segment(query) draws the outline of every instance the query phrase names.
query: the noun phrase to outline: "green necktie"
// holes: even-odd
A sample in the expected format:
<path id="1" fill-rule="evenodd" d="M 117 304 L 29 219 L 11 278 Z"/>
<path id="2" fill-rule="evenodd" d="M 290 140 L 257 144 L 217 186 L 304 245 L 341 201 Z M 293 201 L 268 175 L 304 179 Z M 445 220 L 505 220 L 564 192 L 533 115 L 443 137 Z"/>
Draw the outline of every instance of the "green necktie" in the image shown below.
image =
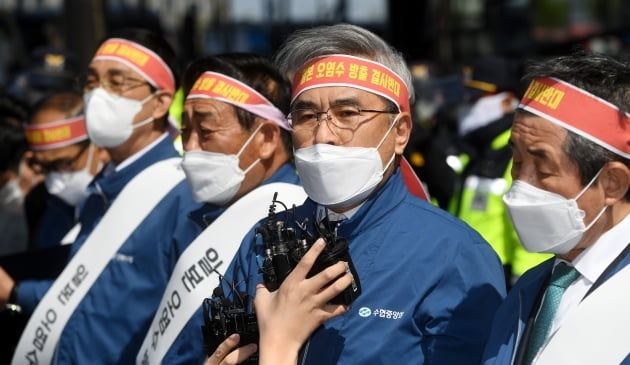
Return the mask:
<path id="1" fill-rule="evenodd" d="M 563 294 L 567 287 L 580 276 L 579 272 L 572 267 L 561 261 L 554 269 L 548 286 L 546 290 L 542 304 L 533 326 L 527 348 L 525 358 L 525 364 L 530 364 L 540 348 L 545 342 L 549 334 L 553 319 Z"/>

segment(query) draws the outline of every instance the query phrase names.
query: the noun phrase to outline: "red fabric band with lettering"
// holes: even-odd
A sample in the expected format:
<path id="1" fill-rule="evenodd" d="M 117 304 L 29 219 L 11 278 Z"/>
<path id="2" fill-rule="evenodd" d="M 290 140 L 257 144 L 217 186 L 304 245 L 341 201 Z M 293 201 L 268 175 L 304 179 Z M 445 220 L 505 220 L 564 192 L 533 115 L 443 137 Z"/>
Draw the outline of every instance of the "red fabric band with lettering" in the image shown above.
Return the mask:
<path id="1" fill-rule="evenodd" d="M 123 39 L 117 38 L 112 38 L 105 41 L 99 48 L 94 56 L 93 60 L 113 60 L 118 61 L 132 68 L 152 85 L 157 88 L 175 92 L 175 79 L 173 74 L 165 62 L 155 53 L 151 50 L 137 43 Z"/>
<path id="2" fill-rule="evenodd" d="M 83 115 L 76 117 L 42 125 L 27 125 L 24 127 L 26 136 L 29 146 L 32 150 L 45 150 L 68 146 L 88 139 Z"/>
<path id="3" fill-rule="evenodd" d="M 251 87 L 240 81 L 223 74 L 208 71 L 203 73 L 196 81 L 187 96 L 186 100 L 197 98 L 209 98 L 228 103 L 248 111 L 265 119 L 271 120 L 284 129 L 290 131 L 291 129 L 285 116 L 277 107 L 261 94 Z"/>
<path id="4" fill-rule="evenodd" d="M 310 89 L 319 87 L 342 86 L 358 88 L 384 97 L 395 103 L 399 108 L 401 112 L 410 112 L 409 96 L 407 86 L 400 76 L 384 65 L 367 59 L 346 55 L 328 55 L 315 58 L 303 66 L 294 76 L 293 84 L 292 103 L 303 92 Z"/>
<path id="5" fill-rule="evenodd" d="M 589 140 L 609 150 L 626 158 L 630 158 L 630 116 L 622 113 L 615 105 L 571 84 L 555 78 L 537 78 L 531 82 L 522 99 L 519 107 L 548 120 Z"/>

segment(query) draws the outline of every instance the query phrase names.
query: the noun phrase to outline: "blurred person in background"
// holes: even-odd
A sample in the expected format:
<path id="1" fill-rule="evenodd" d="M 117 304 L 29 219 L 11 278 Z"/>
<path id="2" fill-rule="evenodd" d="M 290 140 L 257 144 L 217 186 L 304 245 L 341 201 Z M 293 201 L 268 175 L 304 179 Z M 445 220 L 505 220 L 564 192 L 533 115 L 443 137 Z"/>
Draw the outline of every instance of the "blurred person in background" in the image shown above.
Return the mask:
<path id="1" fill-rule="evenodd" d="M 426 185 L 433 203 L 444 209 L 448 208 L 458 177 L 457 172 L 449 163 L 458 155 L 455 110 L 462 97 L 463 88 L 460 74 L 444 75 L 438 75 L 434 66 L 421 64 L 412 66 L 414 73 L 414 86 L 417 96 L 416 101 L 413 106 L 414 114 L 414 127 L 411 132 L 409 143 L 405 150 L 405 155 L 414 169 Z"/>
<path id="2" fill-rule="evenodd" d="M 37 233 L 34 247 L 43 248 L 58 245 L 76 223 L 79 205 L 88 195 L 87 187 L 93 178 L 109 159 L 106 150 L 89 142 L 83 112 L 83 100 L 81 94 L 70 92 L 60 92 L 45 97 L 35 105 L 28 125 L 24 126 L 27 139 L 32 155 L 28 162 L 32 169 L 45 176 L 45 185 L 48 196 L 45 211 L 38 226 L 32 231 Z M 75 228 L 75 234 L 66 238 L 65 243 L 73 243 L 79 230 Z"/>
<path id="3" fill-rule="evenodd" d="M 53 94 L 61 92 L 78 92 L 78 72 L 75 54 L 71 51 L 62 47 L 40 46 L 31 51 L 28 60 L 27 67 L 23 69 L 12 79 L 8 89 L 10 94 L 27 104 L 31 111 L 43 99 Z M 39 228 L 45 218 L 49 201 L 49 194 L 43 182 L 34 186 L 25 197 L 24 204 L 29 231 L 29 249 L 39 247 Z M 58 229 L 65 230 L 65 226 L 61 225 Z M 57 241 L 54 237 L 51 241 Z M 33 154 L 30 150 L 29 156 Z"/>
<path id="4" fill-rule="evenodd" d="M 31 53 L 28 67 L 16 76 L 9 88 L 9 92 L 14 96 L 25 102 L 32 107 L 43 98 L 55 92 L 72 90 L 76 88 L 78 73 L 76 62 L 76 58 L 73 52 L 64 48 L 48 46 L 42 46 L 34 49 Z"/>
<path id="5" fill-rule="evenodd" d="M 510 170 L 512 161 L 512 152 L 508 142 L 512 124 L 521 91 L 519 80 L 522 74 L 521 67 L 518 62 L 502 56 L 487 56 L 477 59 L 472 65 L 472 70 L 464 79 L 466 102 L 460 106 L 458 122 L 459 141 L 458 145 L 463 168 L 448 209 L 452 213 L 468 223 L 486 239 L 495 250 L 501 259 L 504 267 L 508 287 L 528 269 L 543 261 L 550 256 L 526 252 L 521 245 L 507 213 L 502 197 L 511 184 Z"/>
<path id="6" fill-rule="evenodd" d="M 31 188 L 31 182 L 29 176 L 22 176 L 27 145 L 23 125 L 27 117 L 27 107 L 10 96 L 4 94 L 0 96 L 0 255 L 4 255 L 19 252 L 26 250 L 28 241 L 28 229 L 23 205 L 24 197 Z"/>

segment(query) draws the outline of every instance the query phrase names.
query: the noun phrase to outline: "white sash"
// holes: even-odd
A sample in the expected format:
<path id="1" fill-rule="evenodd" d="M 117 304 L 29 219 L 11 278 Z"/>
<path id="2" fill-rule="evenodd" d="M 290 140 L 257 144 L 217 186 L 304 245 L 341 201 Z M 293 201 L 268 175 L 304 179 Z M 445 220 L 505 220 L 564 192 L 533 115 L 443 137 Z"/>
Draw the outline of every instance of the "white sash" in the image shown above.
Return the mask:
<path id="1" fill-rule="evenodd" d="M 182 160 L 178 157 L 155 163 L 138 174 L 125 186 L 109 209 L 78 251 L 43 297 L 30 319 L 20 339 L 11 364 L 49 364 L 61 334 L 68 320 L 78 305 L 114 255 L 134 230 L 172 188 L 185 178 L 180 166 Z"/>
<path id="2" fill-rule="evenodd" d="M 630 264 L 610 278 L 583 300 L 558 330 L 538 356 L 534 363 L 538 365 L 555 364 L 599 364 L 603 365 L 614 364 L 620 364 L 630 352 L 630 342 L 628 334 L 630 333 Z"/>
<path id="3" fill-rule="evenodd" d="M 246 233 L 261 219 L 267 215 L 274 193 L 278 193 L 277 199 L 289 207 L 303 203 L 307 196 L 301 186 L 285 183 L 272 183 L 257 188 L 239 199 L 227 209 L 189 245 L 179 258 L 164 293 L 160 304 L 136 358 L 137 364 L 160 364 L 164 356 L 186 324 L 201 305 L 204 298 L 208 297 L 219 284 L 219 276 L 214 270 L 225 272 Z M 200 350 L 204 344 L 199 344 Z"/>

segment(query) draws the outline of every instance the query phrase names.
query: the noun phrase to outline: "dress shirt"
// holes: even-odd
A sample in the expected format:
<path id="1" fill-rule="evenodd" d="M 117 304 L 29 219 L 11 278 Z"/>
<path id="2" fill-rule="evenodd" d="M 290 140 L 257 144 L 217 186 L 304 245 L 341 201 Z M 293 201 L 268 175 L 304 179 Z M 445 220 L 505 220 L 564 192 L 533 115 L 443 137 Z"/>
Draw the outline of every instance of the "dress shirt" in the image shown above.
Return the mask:
<path id="1" fill-rule="evenodd" d="M 562 298 L 554 318 L 550 333 L 550 337 L 557 331 L 568 316 L 578 305 L 583 299 L 592 286 L 603 273 L 606 269 L 626 247 L 630 241 L 630 214 L 616 225 L 606 232 L 592 245 L 586 249 L 569 264 L 575 267 L 581 275 L 581 276 L 570 285 L 565 292 Z M 554 267 L 562 260 L 556 259 Z"/>

